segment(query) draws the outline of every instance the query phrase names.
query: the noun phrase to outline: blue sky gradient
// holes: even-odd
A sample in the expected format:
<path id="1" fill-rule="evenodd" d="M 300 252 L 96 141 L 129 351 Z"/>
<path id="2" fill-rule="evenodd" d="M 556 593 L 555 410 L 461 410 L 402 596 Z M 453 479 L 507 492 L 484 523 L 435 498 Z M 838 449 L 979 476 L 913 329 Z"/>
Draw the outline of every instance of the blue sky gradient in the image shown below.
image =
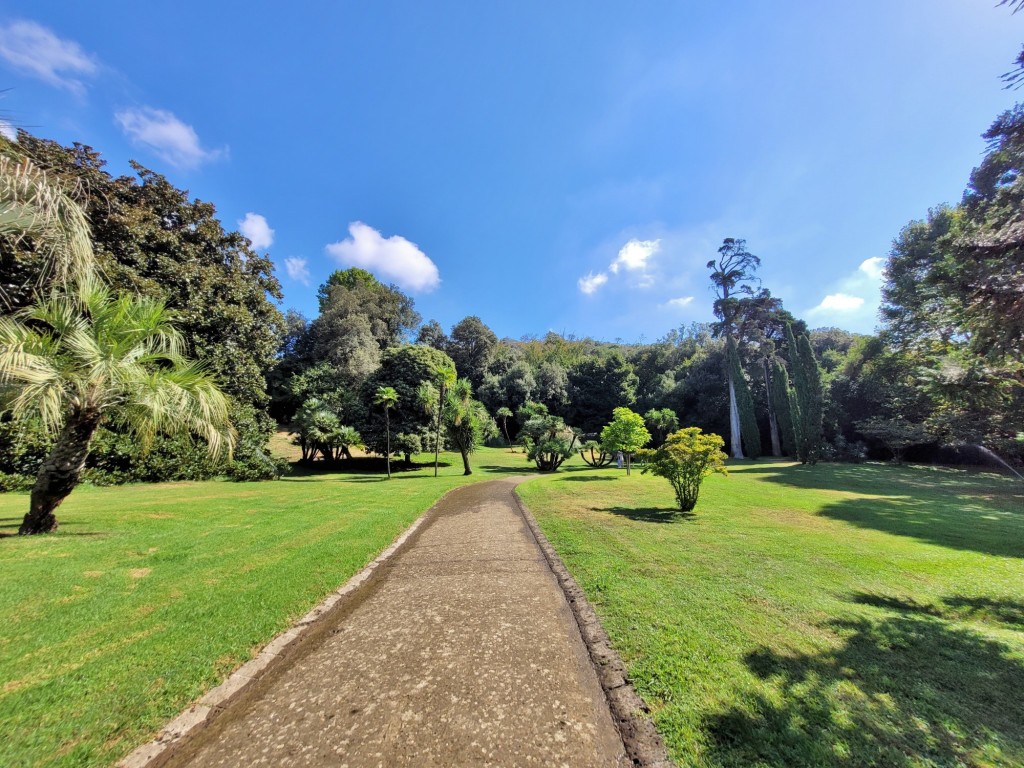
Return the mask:
<path id="1" fill-rule="evenodd" d="M 937 203 L 957 201 L 985 146 L 979 136 L 1016 98 L 1000 84 L 1024 40 L 1024 16 L 979 0 L 868 0 L 859 3 L 751 2 L 293 3 L 34 2 L 0 2 L 0 85 L 7 88 L 1 107 L 11 123 L 65 143 L 80 141 L 103 151 L 113 173 L 125 173 L 132 157 L 216 206 L 228 227 L 242 223 L 277 265 L 288 306 L 314 316 L 316 286 L 334 269 L 357 263 L 404 287 L 424 317 L 449 325 L 476 313 L 501 336 L 544 335 L 548 330 L 605 339 L 652 340 L 685 323 L 712 318 L 706 264 L 724 237 L 742 237 L 762 260 L 762 282 L 811 325 L 870 331 L 875 327 L 881 262 L 899 228 Z"/>

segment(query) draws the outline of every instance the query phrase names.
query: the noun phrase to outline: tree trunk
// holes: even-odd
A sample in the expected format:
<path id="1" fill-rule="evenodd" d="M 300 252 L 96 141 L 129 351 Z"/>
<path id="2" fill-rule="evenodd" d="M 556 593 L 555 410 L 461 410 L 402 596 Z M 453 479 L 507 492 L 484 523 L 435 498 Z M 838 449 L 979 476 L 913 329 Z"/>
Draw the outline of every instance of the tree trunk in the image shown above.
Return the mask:
<path id="1" fill-rule="evenodd" d="M 772 395 L 772 385 L 769 370 L 769 364 L 768 357 L 763 357 L 762 362 L 766 391 L 766 398 L 768 411 L 772 454 L 775 457 L 781 457 L 782 453 L 779 429 L 774 402 Z"/>
<path id="2" fill-rule="evenodd" d="M 631 472 L 631 453 L 626 451 L 626 462 L 627 476 L 630 476 Z"/>
<path id="3" fill-rule="evenodd" d="M 740 419 L 738 409 L 735 387 L 735 383 L 731 371 L 728 376 L 729 396 L 730 420 L 730 442 L 732 457 L 735 459 L 743 459 L 744 455 L 742 449 Z"/>
<path id="4" fill-rule="evenodd" d="M 436 431 L 435 440 L 435 457 L 434 476 L 438 477 L 439 447 L 439 442 L 441 422 L 445 389 L 444 385 L 442 384 L 439 391 L 439 400 Z"/>
<path id="5" fill-rule="evenodd" d="M 502 417 L 502 427 L 507 444 L 511 452 L 512 445 L 508 434 L 507 427 L 507 417 Z"/>
<path id="6" fill-rule="evenodd" d="M 387 475 L 388 479 L 391 479 L 390 452 L 390 432 L 389 413 L 389 409 L 385 407 L 386 427 L 386 457 Z"/>
<path id="7" fill-rule="evenodd" d="M 472 471 L 470 465 L 468 452 L 462 449 L 461 454 L 464 465 L 464 475 L 471 475 Z"/>
<path id="8" fill-rule="evenodd" d="M 58 526 L 54 511 L 77 485 L 88 455 L 92 437 L 100 422 L 100 413 L 89 412 L 84 414 L 76 413 L 71 416 L 57 439 L 52 451 L 41 466 L 30 497 L 30 511 L 25 517 L 19 531 L 19 535 L 30 535 L 55 531 Z"/>

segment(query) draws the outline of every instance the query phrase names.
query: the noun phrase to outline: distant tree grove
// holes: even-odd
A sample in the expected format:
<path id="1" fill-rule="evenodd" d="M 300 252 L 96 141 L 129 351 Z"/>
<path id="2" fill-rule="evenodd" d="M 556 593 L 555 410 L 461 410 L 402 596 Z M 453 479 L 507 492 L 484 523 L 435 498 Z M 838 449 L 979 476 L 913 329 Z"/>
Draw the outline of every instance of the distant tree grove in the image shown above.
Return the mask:
<path id="1" fill-rule="evenodd" d="M 683 426 L 725 436 L 731 457 L 788 456 L 808 464 L 832 459 L 952 457 L 969 445 L 982 446 L 1016 462 L 1024 453 L 1024 106 L 1000 115 L 985 135 L 990 146 L 957 205 L 938 205 L 898 233 L 884 266 L 880 331 L 869 336 L 830 328 L 811 329 L 756 279 L 760 261 L 741 239 L 727 238 L 709 265 L 715 321 L 672 329 L 654 343 L 611 343 L 550 333 L 542 337 L 501 338 L 478 316 L 467 316 L 446 331 L 437 321 L 423 322 L 410 296 L 359 268 L 335 271 L 319 286 L 316 318 L 276 309 L 281 293 L 270 259 L 220 222 L 213 205 L 190 197 L 159 174 L 133 163 L 133 175 L 113 177 L 96 151 L 81 145 L 69 147 L 20 131 L 15 142 L 0 138 L 0 158 L 27 158 L 74 197 L 88 219 L 96 264 L 111 289 L 158 301 L 173 318 L 184 356 L 196 361 L 221 388 L 235 439 L 233 452 L 216 452 L 170 429 L 141 444 L 127 425 L 114 419 L 97 425 L 81 476 L 96 482 L 198 479 L 224 473 L 242 479 L 273 477 L 282 469 L 266 448 L 276 424 L 291 425 L 306 461 L 344 461 L 354 447 L 409 463 L 418 454 L 457 449 L 469 473 L 474 449 L 486 441 L 525 447 L 526 459 L 549 471 L 577 453 L 600 467 L 619 449 L 631 455 L 644 434 L 656 450 Z M 0 228 L 0 317 L 14 318 L 38 301 L 41 288 L 52 278 L 42 240 Z M 9 393 L 0 390 L 0 489 L 26 488 L 52 450 L 54 437 L 42 419 L 11 418 Z"/>

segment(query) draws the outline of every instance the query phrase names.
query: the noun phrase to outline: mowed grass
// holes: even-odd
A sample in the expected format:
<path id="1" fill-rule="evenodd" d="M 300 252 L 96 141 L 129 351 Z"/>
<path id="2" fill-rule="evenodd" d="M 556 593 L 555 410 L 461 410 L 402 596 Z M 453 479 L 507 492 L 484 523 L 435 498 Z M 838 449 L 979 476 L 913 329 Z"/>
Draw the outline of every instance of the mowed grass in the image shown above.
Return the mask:
<path id="1" fill-rule="evenodd" d="M 683 766 L 1024 766 L 1024 483 L 996 475 L 945 469 L 875 465 L 797 465 L 763 461 L 732 466 L 730 476 L 707 479 L 693 517 L 676 516 L 669 484 L 660 478 L 605 469 L 561 472 L 521 485 L 519 492 L 595 606 L 677 762 Z"/>
<path id="2" fill-rule="evenodd" d="M 350 474 L 307 474 L 267 483 L 202 482 L 77 489 L 57 512 L 62 526 L 53 536 L 13 537 L 29 502 L 26 494 L 0 495 L 0 565 L 0 767 L 109 765 L 152 736 L 160 727 L 372 559 L 446 491 L 465 483 L 530 469 L 522 454 L 484 448 L 474 456 L 475 475 L 464 479 L 458 454 L 442 454 L 441 477 L 433 478 L 432 456 L 421 456 L 422 469 L 398 472 L 390 483 L 377 472 L 378 462 L 355 464 Z"/>

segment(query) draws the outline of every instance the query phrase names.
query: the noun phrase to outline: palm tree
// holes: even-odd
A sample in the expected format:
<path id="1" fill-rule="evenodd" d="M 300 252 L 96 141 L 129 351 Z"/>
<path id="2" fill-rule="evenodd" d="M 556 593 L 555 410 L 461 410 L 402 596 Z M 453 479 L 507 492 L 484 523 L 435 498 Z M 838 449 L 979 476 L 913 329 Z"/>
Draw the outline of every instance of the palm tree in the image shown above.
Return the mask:
<path id="1" fill-rule="evenodd" d="M 448 391 L 445 399 L 444 418 L 449 439 L 460 452 L 464 465 L 464 475 L 472 475 L 469 456 L 484 440 L 496 433 L 496 428 L 482 403 L 472 398 L 472 385 L 469 379 L 463 378 L 456 381 Z"/>
<path id="2" fill-rule="evenodd" d="M 200 365 L 182 356 L 183 341 L 163 303 L 151 298 L 115 294 L 94 276 L 86 276 L 75 290 L 56 292 L 12 316 L 0 317 L 0 391 L 14 419 L 37 416 L 56 439 L 50 454 L 41 465 L 30 499 L 30 508 L 18 533 L 31 534 L 53 531 L 58 526 L 54 511 L 78 484 L 96 429 L 107 422 L 137 435 L 144 446 L 157 434 L 198 434 L 205 439 L 213 456 L 231 452 L 234 441 L 226 397 Z"/>
<path id="3" fill-rule="evenodd" d="M 388 479 L 391 479 L 390 456 L 391 452 L 390 447 L 390 431 L 389 410 L 397 404 L 398 396 L 396 390 L 392 387 L 384 386 L 380 386 L 376 391 L 374 398 L 374 403 L 384 408 L 386 424 L 386 457 L 387 473 Z"/>
<path id="4" fill-rule="evenodd" d="M 511 442 L 508 434 L 507 425 L 507 419 L 513 415 L 511 409 L 505 406 L 501 406 L 496 412 L 496 416 L 500 419 L 504 435 L 507 443 L 511 451 Z"/>
<path id="5" fill-rule="evenodd" d="M 455 384 L 456 380 L 456 371 L 453 366 L 446 364 L 439 367 L 435 374 L 435 378 L 438 388 L 438 402 L 436 423 L 435 446 L 435 477 L 438 476 L 440 434 L 446 392 L 447 388 Z"/>
<path id="6" fill-rule="evenodd" d="M 82 209 L 62 186 L 27 159 L 0 156 L 0 237 L 13 245 L 29 239 L 35 251 L 43 256 L 43 269 L 38 278 L 41 284 L 50 279 L 59 286 L 66 287 L 79 279 L 88 278 L 96 269 L 88 221 Z M 0 288 L 4 299 L 9 299 L 8 292 L 25 286 L 5 285 Z"/>

